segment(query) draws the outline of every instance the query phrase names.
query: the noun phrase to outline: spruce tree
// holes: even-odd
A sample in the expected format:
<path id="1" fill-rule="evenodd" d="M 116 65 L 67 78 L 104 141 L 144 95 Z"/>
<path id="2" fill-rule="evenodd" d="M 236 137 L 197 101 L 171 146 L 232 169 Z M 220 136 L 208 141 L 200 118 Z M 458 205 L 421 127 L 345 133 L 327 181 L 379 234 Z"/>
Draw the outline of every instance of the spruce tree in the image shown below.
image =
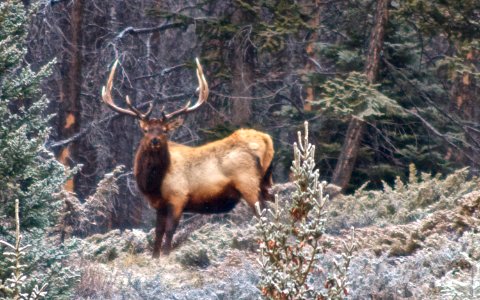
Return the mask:
<path id="1" fill-rule="evenodd" d="M 0 238 L 3 242 L 0 248 L 0 288 L 0 297 L 30 299 L 37 298 L 35 286 L 46 287 L 42 292 L 48 298 L 69 298 L 74 282 L 78 275 L 65 265 L 71 248 L 63 244 L 56 243 L 55 239 L 46 235 L 48 228 L 55 224 L 62 202 L 59 195 L 69 173 L 44 146 L 49 130 L 48 122 L 49 118 L 46 112 L 48 102 L 45 97 L 41 96 L 40 83 L 48 75 L 53 62 L 34 70 L 25 57 L 27 52 L 25 44 L 30 16 L 21 1 L 7 1 L 0 3 Z M 19 227 L 21 231 L 21 246 L 32 245 L 21 249 L 22 272 L 24 276 L 15 287 L 13 294 L 9 294 L 8 287 L 18 269 L 11 262 L 19 259 L 9 259 L 11 254 L 5 245 L 17 245 L 19 238 Z M 18 198 L 20 226 L 15 225 L 15 203 Z"/>
<path id="2" fill-rule="evenodd" d="M 2 221 L 0 225 L 0 234 L 6 234 L 13 224 L 15 199 L 19 199 L 20 207 L 20 215 L 23 229 L 43 229 L 53 224 L 60 200 L 54 196 L 60 191 L 65 180 L 66 175 L 64 167 L 55 160 L 51 152 L 47 151 L 44 146 L 48 133 L 47 99 L 40 93 L 40 83 L 48 74 L 52 63 L 45 65 L 35 72 L 25 59 L 26 49 L 24 45 L 27 34 L 29 16 L 21 1 L 9 1 L 0 4 L 0 214 Z"/>

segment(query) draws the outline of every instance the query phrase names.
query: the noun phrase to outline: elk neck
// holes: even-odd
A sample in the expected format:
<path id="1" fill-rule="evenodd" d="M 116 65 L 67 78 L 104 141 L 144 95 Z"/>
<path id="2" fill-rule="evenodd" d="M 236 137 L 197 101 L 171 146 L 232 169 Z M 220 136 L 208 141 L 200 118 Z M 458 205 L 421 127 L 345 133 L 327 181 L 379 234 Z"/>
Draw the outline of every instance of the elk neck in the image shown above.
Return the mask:
<path id="1" fill-rule="evenodd" d="M 168 147 L 168 143 L 166 143 L 159 148 L 155 149 L 147 145 L 141 144 L 140 145 L 137 151 L 135 159 L 134 172 L 138 187 L 144 195 L 152 197 L 161 197 L 161 185 L 170 165 L 170 156 Z"/>

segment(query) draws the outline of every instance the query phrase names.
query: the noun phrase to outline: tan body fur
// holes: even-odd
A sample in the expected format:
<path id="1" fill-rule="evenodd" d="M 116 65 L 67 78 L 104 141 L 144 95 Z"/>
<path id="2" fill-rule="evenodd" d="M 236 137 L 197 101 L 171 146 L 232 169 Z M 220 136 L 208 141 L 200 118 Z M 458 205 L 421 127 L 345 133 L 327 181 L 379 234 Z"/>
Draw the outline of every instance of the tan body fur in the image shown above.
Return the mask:
<path id="1" fill-rule="evenodd" d="M 273 157 L 273 146 L 270 136 L 257 131 L 243 129 L 237 131 L 227 138 L 198 147 L 190 147 L 172 142 L 168 142 L 171 164 L 161 185 L 162 198 L 147 198 L 151 206 L 158 209 L 167 202 L 175 201 L 175 206 L 195 212 L 195 206 L 203 205 L 222 196 L 225 190 L 234 189 L 241 193 L 244 198 L 253 208 L 260 192 L 260 181 L 270 165 Z M 261 170 L 257 168 L 257 158 L 260 158 Z"/>

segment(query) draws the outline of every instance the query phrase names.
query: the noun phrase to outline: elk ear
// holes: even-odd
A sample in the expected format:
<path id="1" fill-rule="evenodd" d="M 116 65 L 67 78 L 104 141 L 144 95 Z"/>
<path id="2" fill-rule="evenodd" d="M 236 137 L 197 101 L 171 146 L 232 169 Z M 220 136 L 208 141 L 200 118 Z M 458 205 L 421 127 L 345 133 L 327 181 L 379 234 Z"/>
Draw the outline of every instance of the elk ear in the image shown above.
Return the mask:
<path id="1" fill-rule="evenodd" d="M 184 120 L 182 119 L 176 119 L 166 124 L 166 127 L 168 131 L 173 130 L 177 128 L 183 124 Z"/>
<path id="2" fill-rule="evenodd" d="M 143 131 L 145 132 L 146 131 L 148 127 L 146 122 L 143 120 L 138 120 L 138 124 L 139 126 L 142 130 Z"/>

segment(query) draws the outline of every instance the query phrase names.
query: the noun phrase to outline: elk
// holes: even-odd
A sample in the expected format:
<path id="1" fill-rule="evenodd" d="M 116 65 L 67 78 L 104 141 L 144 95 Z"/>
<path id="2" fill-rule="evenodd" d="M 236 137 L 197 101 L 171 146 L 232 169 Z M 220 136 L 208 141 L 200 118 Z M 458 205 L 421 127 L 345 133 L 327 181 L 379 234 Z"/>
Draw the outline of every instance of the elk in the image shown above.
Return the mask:
<path id="1" fill-rule="evenodd" d="M 128 115 L 138 119 L 143 135 L 136 152 L 134 163 L 134 175 L 139 189 L 149 203 L 157 211 L 153 255 L 154 259 L 159 257 L 163 238 L 165 234 L 164 254 L 168 255 L 171 250 L 172 238 L 183 212 L 208 213 L 224 213 L 233 209 L 242 197 L 255 212 L 255 205 L 258 201 L 263 208 L 266 200 L 270 200 L 269 189 L 272 184 L 272 169 L 271 165 L 274 153 L 272 140 L 269 135 L 252 129 L 239 129 L 226 138 L 196 147 L 182 145 L 168 140 L 168 133 L 179 124 L 175 118 L 195 111 L 207 102 L 209 88 L 198 59 L 196 59 L 198 84 L 198 101 L 191 106 L 189 101 L 184 107 L 170 113 L 161 112 L 161 118 L 150 118 L 154 105 L 152 103 L 144 114 L 132 105 L 130 98 L 126 95 L 126 108 L 119 107 L 114 103 L 111 93 L 114 76 L 118 61 L 113 65 L 106 85 L 102 90 L 102 99 L 110 108 L 119 113 Z"/>

